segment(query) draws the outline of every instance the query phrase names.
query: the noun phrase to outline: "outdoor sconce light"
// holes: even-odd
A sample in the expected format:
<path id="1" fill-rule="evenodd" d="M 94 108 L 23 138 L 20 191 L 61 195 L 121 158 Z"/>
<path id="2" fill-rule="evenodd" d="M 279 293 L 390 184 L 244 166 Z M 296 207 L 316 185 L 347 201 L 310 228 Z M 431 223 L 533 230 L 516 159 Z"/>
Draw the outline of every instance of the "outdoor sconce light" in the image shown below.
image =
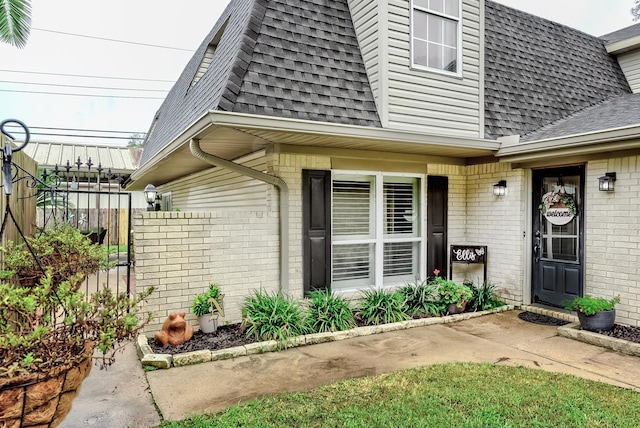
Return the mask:
<path id="1" fill-rule="evenodd" d="M 610 172 L 612 173 L 607 172 L 604 176 L 598 178 L 599 182 L 599 191 L 614 191 L 615 184 L 614 184 L 616 180 L 616 173 L 614 172 Z"/>
<path id="2" fill-rule="evenodd" d="M 506 192 L 506 180 L 500 180 L 499 182 L 493 185 L 493 195 L 496 196 L 505 196 Z"/>
<path id="3" fill-rule="evenodd" d="M 147 211 L 155 211 L 155 207 L 154 204 L 156 199 L 157 191 L 154 185 L 153 184 L 149 184 L 145 187 L 144 191 L 144 195 L 145 199 L 148 204 Z"/>

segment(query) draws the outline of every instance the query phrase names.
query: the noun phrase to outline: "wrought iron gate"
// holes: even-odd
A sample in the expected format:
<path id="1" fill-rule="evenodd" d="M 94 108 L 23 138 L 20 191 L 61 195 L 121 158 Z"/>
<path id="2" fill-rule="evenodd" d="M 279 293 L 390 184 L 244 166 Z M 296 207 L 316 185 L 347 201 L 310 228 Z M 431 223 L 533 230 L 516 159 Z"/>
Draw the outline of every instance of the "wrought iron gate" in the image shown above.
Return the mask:
<path id="1" fill-rule="evenodd" d="M 19 148 L 4 147 L 3 167 L 5 187 L 5 194 L 10 195 L 11 188 L 7 194 L 7 182 L 14 184 L 20 183 L 33 190 L 20 197 L 32 200 L 36 208 L 36 227 L 42 230 L 59 222 L 65 222 L 78 229 L 95 243 L 109 247 L 109 259 L 116 264 L 107 271 L 100 271 L 85 279 L 84 291 L 87 296 L 105 286 L 116 292 L 132 293 L 135 280 L 132 276 L 133 259 L 131 222 L 132 214 L 132 200 L 131 193 L 122 191 L 122 184 L 126 177 L 121 174 L 114 174 L 109 167 L 94 163 L 90 157 L 86 159 L 67 160 L 63 166 L 57 165 L 50 169 L 39 169 L 37 174 L 32 174 L 13 161 L 11 151 L 18 151 L 25 147 L 28 142 L 28 130 L 26 141 Z M 21 125 L 26 128 L 21 122 L 10 120 Z M 10 136 L 2 129 L 3 134 Z"/>

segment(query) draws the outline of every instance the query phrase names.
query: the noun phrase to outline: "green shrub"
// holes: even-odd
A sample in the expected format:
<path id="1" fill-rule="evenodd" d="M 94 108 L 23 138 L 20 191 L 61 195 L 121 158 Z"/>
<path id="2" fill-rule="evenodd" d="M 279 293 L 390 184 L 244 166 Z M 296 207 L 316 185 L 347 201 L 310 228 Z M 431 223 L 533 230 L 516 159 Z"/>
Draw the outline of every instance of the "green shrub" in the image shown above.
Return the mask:
<path id="1" fill-rule="evenodd" d="M 332 291 L 328 290 L 315 290 L 309 293 L 309 304 L 307 312 L 306 324 L 308 332 L 330 332 L 346 330 L 356 327 L 354 315 L 349 303 L 345 298 L 335 295 Z"/>
<path id="2" fill-rule="evenodd" d="M 380 289 L 375 290 L 364 290 L 362 293 L 362 298 L 360 302 L 360 308 L 358 315 L 366 325 L 377 325 L 402 321 L 410 318 L 406 312 L 404 306 L 404 297 L 400 292 Z"/>
<path id="3" fill-rule="evenodd" d="M 220 289 L 219 285 L 211 283 L 209 286 L 208 290 L 204 293 L 199 294 L 195 296 L 192 307 L 195 316 L 203 316 L 215 312 L 215 306 L 209 302 L 210 297 L 219 301 L 220 299 Z"/>
<path id="4" fill-rule="evenodd" d="M 4 270 L 1 278 L 10 278 L 22 284 L 31 286 L 38 283 L 45 275 L 45 271 L 50 269 L 53 290 L 63 281 L 79 273 L 83 278 L 100 270 L 109 268 L 115 264 L 108 261 L 108 253 L 105 247 L 95 245 L 77 229 L 66 223 L 60 223 L 53 227 L 38 231 L 34 237 L 26 237 L 26 243 L 16 244 L 12 242 L 0 250 L 4 252 Z M 37 255 L 35 260 L 33 254 Z"/>
<path id="5" fill-rule="evenodd" d="M 570 301 L 563 301 L 562 304 L 566 310 L 581 312 L 588 316 L 594 315 L 595 313 L 603 311 L 613 310 L 616 304 L 620 302 L 620 296 L 617 296 L 611 299 L 607 299 L 602 297 L 593 297 L 589 295 L 586 295 L 582 297 L 576 297 Z"/>
<path id="6" fill-rule="evenodd" d="M 305 333 L 303 316 L 299 304 L 290 298 L 285 296 L 280 293 L 263 293 L 255 291 L 253 295 L 246 298 L 242 309 L 242 326 L 248 336 L 253 336 L 259 341 L 275 340 L 284 345 L 288 338 Z"/>
<path id="7" fill-rule="evenodd" d="M 486 281 L 477 287 L 473 282 L 466 284 L 472 289 L 472 296 L 467 305 L 471 310 L 480 311 L 493 309 L 497 307 L 504 306 L 505 304 L 498 296 L 496 292 L 497 286 L 490 282 Z"/>
<path id="8" fill-rule="evenodd" d="M 415 281 L 407 284 L 397 291 L 404 296 L 404 311 L 411 315 L 422 316 L 426 315 L 439 316 L 445 311 L 445 306 L 439 299 L 437 288 L 434 283 L 425 280 L 421 281 L 417 279 Z"/>
<path id="9" fill-rule="evenodd" d="M 462 307 L 463 303 L 468 301 L 473 297 L 473 293 L 470 287 L 466 285 L 457 283 L 452 280 L 448 280 L 437 276 L 433 281 L 433 283 L 436 287 L 441 300 L 445 305 L 454 304 L 459 307 Z"/>

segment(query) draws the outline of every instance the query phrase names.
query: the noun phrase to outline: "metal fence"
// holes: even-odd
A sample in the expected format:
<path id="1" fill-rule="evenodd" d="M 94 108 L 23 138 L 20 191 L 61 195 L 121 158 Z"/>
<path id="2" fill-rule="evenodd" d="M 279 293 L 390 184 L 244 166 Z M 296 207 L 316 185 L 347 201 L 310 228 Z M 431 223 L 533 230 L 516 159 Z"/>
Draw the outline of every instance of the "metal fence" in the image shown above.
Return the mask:
<path id="1" fill-rule="evenodd" d="M 32 236 L 37 228 L 42 230 L 64 221 L 78 229 L 95 243 L 107 247 L 110 260 L 116 263 L 107 271 L 99 271 L 85 279 L 85 291 L 87 296 L 105 286 L 116 292 L 132 292 L 135 280 L 132 275 L 134 260 L 131 229 L 132 207 L 131 193 L 121 191 L 121 185 L 126 177 L 120 174 L 113 174 L 108 166 L 94 164 L 91 158 L 69 160 L 62 166 L 57 165 L 50 169 L 36 169 L 35 162 L 19 151 L 28 143 L 28 129 L 21 122 L 10 120 L 23 126 L 27 135 L 23 144 L 17 147 L 9 142 L 3 144 L 3 172 L 4 198 L 2 232 L 3 246 L 8 239 L 18 243 L 26 236 Z M 13 139 L 3 128 L 8 120 L 0 123 L 0 132 Z"/>

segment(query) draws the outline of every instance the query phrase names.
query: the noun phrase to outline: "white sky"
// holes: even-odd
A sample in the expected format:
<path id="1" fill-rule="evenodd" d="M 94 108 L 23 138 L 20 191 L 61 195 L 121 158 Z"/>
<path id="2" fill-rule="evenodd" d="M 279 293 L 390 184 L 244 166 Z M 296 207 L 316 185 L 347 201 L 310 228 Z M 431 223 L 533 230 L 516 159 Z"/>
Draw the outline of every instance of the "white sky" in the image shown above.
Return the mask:
<path id="1" fill-rule="evenodd" d="M 167 92 L 136 92 L 32 85 L 36 83 L 144 89 L 168 91 L 230 0 L 186 0 L 178 3 L 165 0 L 113 0 L 106 2 L 79 0 L 33 0 L 33 29 L 27 47 L 22 50 L 0 43 L 0 120 L 15 118 L 23 121 L 35 132 L 71 133 L 67 131 L 44 131 L 35 127 L 121 131 L 125 134 L 100 134 L 125 137 L 134 132 L 146 132 L 162 99 L 126 99 L 107 97 L 84 97 L 6 92 L 6 90 L 74 93 L 164 98 Z M 630 11 L 634 0 L 497 0 L 503 4 L 547 18 L 598 36 L 632 25 Z M 34 135 L 32 140 L 125 144 L 128 140 L 58 137 Z M 48 30 L 186 49 L 191 51 L 165 49 L 106 41 L 41 31 Z M 161 80 L 171 82 L 148 82 L 31 74 L 35 72 Z M 70 132 L 74 134 L 99 135 L 95 132 Z M 16 73 L 5 70 L 21 71 Z"/>

